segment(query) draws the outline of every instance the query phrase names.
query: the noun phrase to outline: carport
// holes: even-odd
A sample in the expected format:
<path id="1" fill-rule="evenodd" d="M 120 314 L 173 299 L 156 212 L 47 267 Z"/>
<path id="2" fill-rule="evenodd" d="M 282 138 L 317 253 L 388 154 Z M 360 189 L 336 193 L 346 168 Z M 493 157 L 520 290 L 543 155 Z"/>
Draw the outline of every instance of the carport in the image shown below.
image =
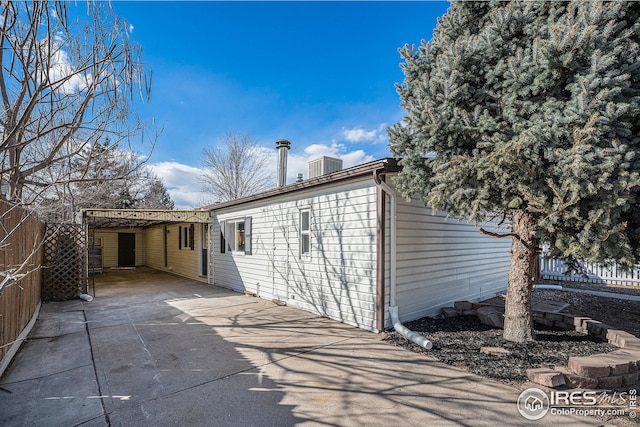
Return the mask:
<path id="1" fill-rule="evenodd" d="M 136 267 L 146 266 L 199 281 L 210 283 L 211 270 L 208 253 L 211 216 L 210 211 L 196 210 L 149 210 L 127 209 L 83 209 L 81 213 L 82 223 L 85 227 L 87 235 L 88 273 L 98 274 L 107 269 L 132 269 Z"/>

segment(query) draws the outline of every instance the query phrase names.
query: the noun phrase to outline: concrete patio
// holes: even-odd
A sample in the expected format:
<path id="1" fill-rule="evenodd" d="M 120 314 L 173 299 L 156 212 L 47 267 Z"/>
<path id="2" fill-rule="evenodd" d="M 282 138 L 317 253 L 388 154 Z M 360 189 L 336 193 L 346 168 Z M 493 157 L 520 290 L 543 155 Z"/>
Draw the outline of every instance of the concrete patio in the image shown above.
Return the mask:
<path id="1" fill-rule="evenodd" d="M 603 425 L 594 419 L 546 416 L 537 422 L 523 419 L 515 406 L 520 391 L 468 373 L 381 341 L 382 337 L 316 315 L 145 268 L 133 270 L 110 270 L 96 278 L 96 297 L 92 302 L 74 301 L 44 304 L 35 328 L 0 383 L 0 426 L 268 426 L 317 425 L 345 426 L 504 425 L 568 426 Z"/>

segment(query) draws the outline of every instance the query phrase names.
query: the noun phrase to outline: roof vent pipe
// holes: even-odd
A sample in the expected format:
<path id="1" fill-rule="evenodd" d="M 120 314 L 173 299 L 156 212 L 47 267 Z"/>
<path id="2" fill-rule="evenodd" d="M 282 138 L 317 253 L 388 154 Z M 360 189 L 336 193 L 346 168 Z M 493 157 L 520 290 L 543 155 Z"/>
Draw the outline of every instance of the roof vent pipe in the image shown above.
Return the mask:
<path id="1" fill-rule="evenodd" d="M 278 151 L 278 159 L 277 182 L 277 187 L 282 187 L 286 184 L 287 164 L 287 153 L 290 148 L 291 144 L 288 140 L 283 139 L 276 141 L 276 147 Z"/>

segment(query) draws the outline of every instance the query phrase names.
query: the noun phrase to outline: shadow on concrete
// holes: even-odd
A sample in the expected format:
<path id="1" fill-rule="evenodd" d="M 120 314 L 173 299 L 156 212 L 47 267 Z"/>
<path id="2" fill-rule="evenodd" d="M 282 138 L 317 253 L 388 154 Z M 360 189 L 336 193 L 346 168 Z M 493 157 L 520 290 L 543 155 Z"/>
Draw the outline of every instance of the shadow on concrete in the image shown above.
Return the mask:
<path id="1" fill-rule="evenodd" d="M 279 426 L 302 425 L 351 426 L 424 425 L 533 425 L 520 416 L 515 403 L 520 391 L 481 378 L 380 341 L 380 336 L 309 313 L 147 269 L 132 271 L 111 271 L 98 278 L 95 301 L 46 304 L 34 334 L 0 383 L 0 425 L 225 426 Z M 534 425 L 590 425 L 590 419 L 547 416 Z"/>
<path id="2" fill-rule="evenodd" d="M 255 366 L 214 330 L 172 305 L 178 302 L 196 308 L 201 304 L 213 312 L 246 302 L 246 297 L 146 268 L 135 271 L 114 270 L 101 275 L 96 282 L 96 299 L 88 304 L 77 301 L 46 304 L 34 330 L 0 384 L 0 425 L 58 425 L 62 426 L 87 425 L 212 426 L 291 425 L 303 421 L 292 414 L 290 405 L 281 404 L 283 395 L 273 381 L 255 371 Z"/>

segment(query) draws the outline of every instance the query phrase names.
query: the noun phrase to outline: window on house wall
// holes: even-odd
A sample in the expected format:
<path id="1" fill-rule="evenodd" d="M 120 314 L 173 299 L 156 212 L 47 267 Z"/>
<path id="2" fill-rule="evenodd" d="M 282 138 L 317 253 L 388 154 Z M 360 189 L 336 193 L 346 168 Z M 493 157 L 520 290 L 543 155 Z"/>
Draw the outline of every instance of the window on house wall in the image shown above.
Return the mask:
<path id="1" fill-rule="evenodd" d="M 227 237 L 228 245 L 232 252 L 244 252 L 245 238 L 245 225 L 244 220 L 239 220 L 235 221 L 228 221 L 228 230 Z"/>
<path id="2" fill-rule="evenodd" d="M 179 250 L 185 249 L 189 248 L 191 250 L 195 250 L 195 224 L 191 224 L 189 227 L 185 227 L 179 226 L 178 231 L 178 236 Z"/>
<path id="3" fill-rule="evenodd" d="M 247 255 L 252 255 L 251 240 L 251 216 L 240 220 L 234 220 L 226 221 L 226 232 L 224 236 L 228 247 L 232 252 L 243 252 Z M 221 246 L 221 252 L 223 252 L 223 248 Z"/>
<path id="4" fill-rule="evenodd" d="M 227 244 L 226 239 L 226 221 L 221 221 L 220 224 L 220 253 L 226 253 Z"/>
<path id="5" fill-rule="evenodd" d="M 310 210 L 302 210 L 300 213 L 300 253 L 302 257 L 310 256 L 311 252 L 310 218 Z"/>

